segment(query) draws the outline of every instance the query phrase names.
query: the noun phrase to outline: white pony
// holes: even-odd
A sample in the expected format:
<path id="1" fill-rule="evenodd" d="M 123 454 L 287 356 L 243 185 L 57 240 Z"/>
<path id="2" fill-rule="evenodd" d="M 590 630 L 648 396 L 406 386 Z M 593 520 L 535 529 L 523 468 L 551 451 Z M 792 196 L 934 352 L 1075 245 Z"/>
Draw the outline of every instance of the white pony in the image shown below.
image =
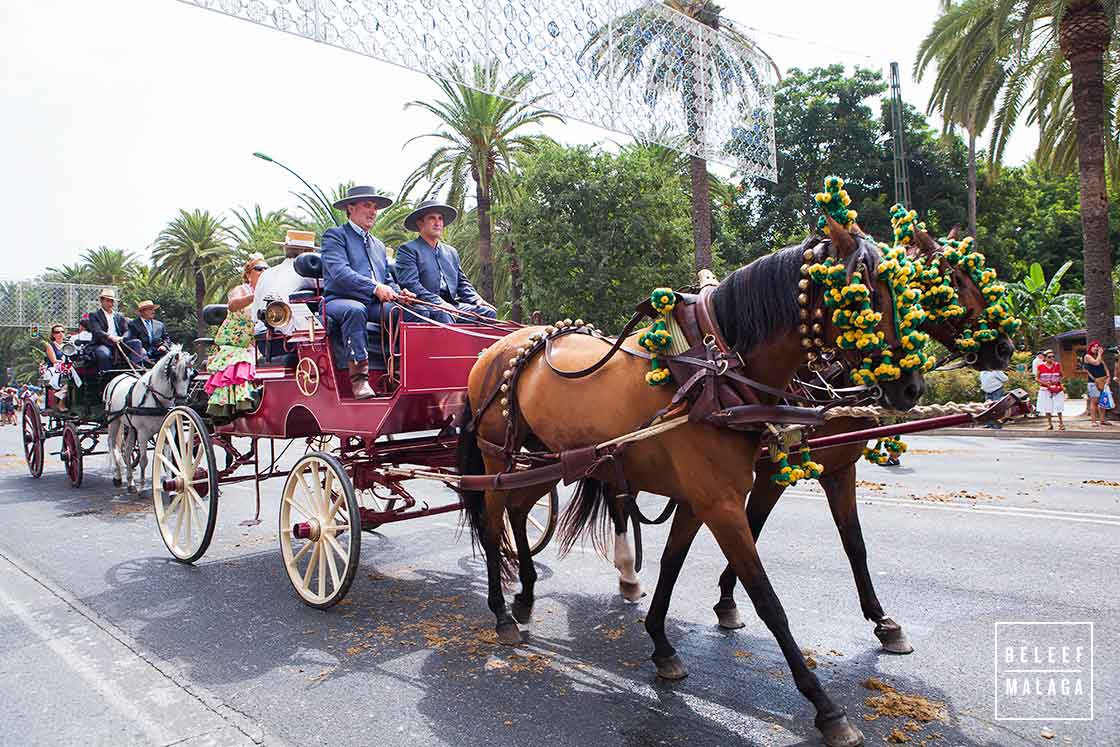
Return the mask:
<path id="1" fill-rule="evenodd" d="M 103 400 L 108 423 L 108 446 L 114 469 L 113 486 L 125 485 L 128 492 L 134 491 L 133 468 L 138 465 L 140 472 L 139 483 L 143 484 L 148 459 L 147 446 L 150 439 L 159 429 L 167 412 L 186 397 L 191 380 L 191 368 L 194 357 L 176 343 L 149 371 L 138 377 L 127 372 L 114 377 L 105 388 Z M 131 456 L 135 447 L 139 453 L 139 458 L 134 465 Z M 124 484 L 121 479 L 122 465 L 127 473 L 127 480 Z M 133 414 L 138 409 L 142 412 Z"/>

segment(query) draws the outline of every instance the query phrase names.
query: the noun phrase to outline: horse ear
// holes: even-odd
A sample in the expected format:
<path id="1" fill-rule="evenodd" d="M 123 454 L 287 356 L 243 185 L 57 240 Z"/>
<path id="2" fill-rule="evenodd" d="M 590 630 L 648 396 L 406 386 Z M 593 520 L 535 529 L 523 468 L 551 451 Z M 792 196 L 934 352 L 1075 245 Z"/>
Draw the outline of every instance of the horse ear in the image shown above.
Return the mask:
<path id="1" fill-rule="evenodd" d="M 951 228 L 948 234 L 948 239 L 953 240 L 957 239 L 959 235 L 961 226 L 958 224 L 954 224 Z"/>
<path id="2" fill-rule="evenodd" d="M 940 248 L 937 242 L 930 236 L 928 232 L 918 229 L 915 233 L 916 244 L 919 249 L 919 254 L 935 254 Z"/>
<path id="3" fill-rule="evenodd" d="M 840 258 L 847 257 L 855 251 L 858 245 L 856 241 L 850 233 L 830 216 L 826 214 L 825 216 L 827 225 L 829 230 L 828 235 Z"/>

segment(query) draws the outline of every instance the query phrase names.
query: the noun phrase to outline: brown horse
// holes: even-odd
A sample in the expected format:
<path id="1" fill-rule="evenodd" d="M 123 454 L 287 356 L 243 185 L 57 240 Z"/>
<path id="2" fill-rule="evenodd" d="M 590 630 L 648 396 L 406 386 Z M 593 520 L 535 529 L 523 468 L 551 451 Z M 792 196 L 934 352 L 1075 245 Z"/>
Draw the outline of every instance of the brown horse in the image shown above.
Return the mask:
<path id="1" fill-rule="evenodd" d="M 861 608 L 865 618 L 875 625 L 874 632 L 887 652 L 900 654 L 912 653 L 913 648 L 899 625 L 884 613 L 875 591 L 867 565 L 867 552 L 858 516 L 856 493 L 856 467 L 867 443 L 860 442 L 812 450 L 812 459 L 822 465 L 823 473 L 819 480 L 826 494 L 830 509 L 853 573 Z M 956 350 L 956 341 L 963 329 L 976 323 L 987 304 L 971 275 L 963 267 L 949 267 L 941 255 L 942 248 L 925 231 L 915 231 L 915 241 L 910 252 L 912 258 L 938 263 L 942 274 L 950 273 L 951 281 L 965 314 L 957 319 L 926 322 L 922 329 L 952 352 Z M 752 535 L 756 541 L 770 513 L 786 489 L 770 480 L 778 469 L 768 458 L 757 464 L 755 481 L 748 499 L 746 512 Z M 976 353 L 966 358 L 976 370 L 1004 370 L 1009 364 L 1015 346 L 1005 334 L 996 339 L 984 342 Z M 720 627 L 733 630 L 744 626 L 734 600 L 735 572 L 730 564 L 719 578 L 720 598 L 714 608 Z M 866 418 L 835 418 L 813 432 L 815 437 L 841 434 L 874 427 L 877 422 Z M 623 558 L 631 551 L 623 549 Z"/>
<path id="2" fill-rule="evenodd" d="M 708 526 L 786 658 L 797 687 L 816 706 L 816 724 L 831 747 L 862 744 L 862 737 L 807 667 L 757 553 L 744 508 L 760 446 L 760 435 L 689 423 L 628 446 L 619 459 L 630 489 L 671 496 L 679 503 L 645 626 L 654 641 L 653 660 L 660 676 L 675 679 L 685 675 L 684 665 L 665 635 L 664 622 L 672 587 L 700 524 Z M 637 356 L 617 355 L 587 378 L 560 379 L 538 355 L 518 362 L 518 352 L 539 329 L 529 328 L 513 333 L 485 351 L 469 376 L 469 396 L 460 443 L 461 474 L 494 474 L 508 467 L 508 450 L 538 443 L 555 453 L 601 443 L 639 429 L 670 403 L 671 387 L 649 387 L 643 379 L 649 364 Z M 732 273 L 711 294 L 717 321 L 726 341 L 745 360 L 745 376 L 782 391 L 807 356 L 796 328 L 803 322 L 797 296 L 803 292 L 811 294 L 810 309 L 821 307 L 820 289 L 798 289 L 806 246 L 838 256 L 872 288 L 872 303 L 885 320 L 894 320 L 892 294 L 876 272 L 881 255 L 874 242 L 832 226 L 832 238 L 819 246 L 813 241 L 772 254 Z M 517 622 L 530 620 L 536 578 L 524 525 L 528 511 L 552 484 L 462 493 L 473 538 L 481 544 L 487 563 L 489 608 L 495 615 L 499 641 L 512 645 L 522 641 Z M 583 479 L 561 522 L 561 541 L 570 544 L 579 531 L 592 527 L 602 537 L 614 499 L 603 481 Z M 553 364 L 568 370 L 582 369 L 603 357 L 602 339 L 569 334 L 552 347 Z M 513 527 L 521 587 L 510 614 L 501 588 L 503 517 L 507 510 Z M 888 406 L 910 408 L 922 392 L 921 375 L 913 371 L 882 389 Z M 495 407 L 472 413 L 470 402 L 487 403 L 517 365 L 516 407 L 501 411 Z M 890 323 L 883 325 L 887 344 L 898 356 L 897 332 Z M 837 332 L 825 314 L 823 335 L 831 340 Z M 516 442 L 508 443 L 506 434 L 517 434 Z M 633 338 L 624 347 L 637 351 Z"/>

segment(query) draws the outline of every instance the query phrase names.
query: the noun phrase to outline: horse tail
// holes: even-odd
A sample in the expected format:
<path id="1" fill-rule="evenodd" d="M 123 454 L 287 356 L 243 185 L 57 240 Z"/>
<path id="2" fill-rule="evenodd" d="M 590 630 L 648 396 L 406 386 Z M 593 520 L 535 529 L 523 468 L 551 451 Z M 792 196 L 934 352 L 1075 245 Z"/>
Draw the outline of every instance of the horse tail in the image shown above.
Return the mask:
<path id="1" fill-rule="evenodd" d="M 611 521 L 609 486 L 603 481 L 592 478 L 584 478 L 579 481 L 571 499 L 568 503 L 558 521 L 557 534 L 559 552 L 562 557 L 570 552 L 576 541 L 582 536 L 590 536 L 594 548 L 605 557 L 608 550 L 608 538 Z"/>
<path id="2" fill-rule="evenodd" d="M 478 475 L 487 474 L 482 452 L 478 445 L 475 429 L 473 427 L 473 414 L 470 402 L 468 397 L 460 418 L 460 430 L 457 445 L 457 462 L 460 475 Z M 485 491 L 459 489 L 459 493 L 464 507 L 464 523 L 470 528 L 472 548 L 481 548 L 487 520 L 486 513 Z M 517 579 L 518 565 L 516 557 L 516 550 L 503 526 L 499 541 L 499 570 L 501 579 L 505 584 Z"/>
<path id="3" fill-rule="evenodd" d="M 478 445 L 473 424 L 473 411 L 468 397 L 465 403 L 460 419 L 457 447 L 457 464 L 460 475 L 474 475 L 485 474 L 485 467 L 482 452 Z M 480 490 L 466 490 L 460 489 L 459 493 L 464 506 L 463 524 L 470 528 L 472 547 L 480 547 L 485 520 L 485 492 Z"/>

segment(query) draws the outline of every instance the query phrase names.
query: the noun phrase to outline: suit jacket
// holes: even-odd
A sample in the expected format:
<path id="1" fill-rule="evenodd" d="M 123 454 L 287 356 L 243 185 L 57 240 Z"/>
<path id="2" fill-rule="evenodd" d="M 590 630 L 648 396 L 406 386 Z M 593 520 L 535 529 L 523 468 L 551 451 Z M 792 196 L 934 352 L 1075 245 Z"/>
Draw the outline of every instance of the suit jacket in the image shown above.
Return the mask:
<path id="1" fill-rule="evenodd" d="M 399 293 L 400 289 L 389 273 L 386 250 L 382 242 L 372 237 L 369 253 L 367 252 L 361 235 L 349 223 L 326 230 L 323 235 L 321 253 L 324 281 L 324 298 L 328 301 L 334 298 L 346 298 L 368 303 L 374 298 L 375 283 L 387 284 Z"/>
<path id="2" fill-rule="evenodd" d="M 451 301 L 473 304 L 484 302 L 462 270 L 460 258 L 455 247 L 439 242 L 434 250 L 421 236 L 398 247 L 395 258 L 396 276 L 402 287 L 412 291 L 419 298 L 436 304 L 442 300 L 439 294 L 441 274 L 446 284 Z"/>
<path id="3" fill-rule="evenodd" d="M 123 338 L 127 331 L 127 320 L 125 316 L 117 311 L 112 314 L 113 324 L 113 330 L 108 330 L 106 326 L 103 311 L 99 308 L 89 313 L 88 318 L 89 329 L 93 336 L 94 344 L 113 347 L 108 337 L 110 333 Z"/>
<path id="4" fill-rule="evenodd" d="M 149 339 L 147 328 L 143 319 L 138 317 L 129 321 L 127 327 L 129 337 L 140 341 L 146 351 L 151 354 L 162 344 L 167 345 L 166 329 L 163 322 L 155 319 L 152 320 L 153 334 Z"/>

